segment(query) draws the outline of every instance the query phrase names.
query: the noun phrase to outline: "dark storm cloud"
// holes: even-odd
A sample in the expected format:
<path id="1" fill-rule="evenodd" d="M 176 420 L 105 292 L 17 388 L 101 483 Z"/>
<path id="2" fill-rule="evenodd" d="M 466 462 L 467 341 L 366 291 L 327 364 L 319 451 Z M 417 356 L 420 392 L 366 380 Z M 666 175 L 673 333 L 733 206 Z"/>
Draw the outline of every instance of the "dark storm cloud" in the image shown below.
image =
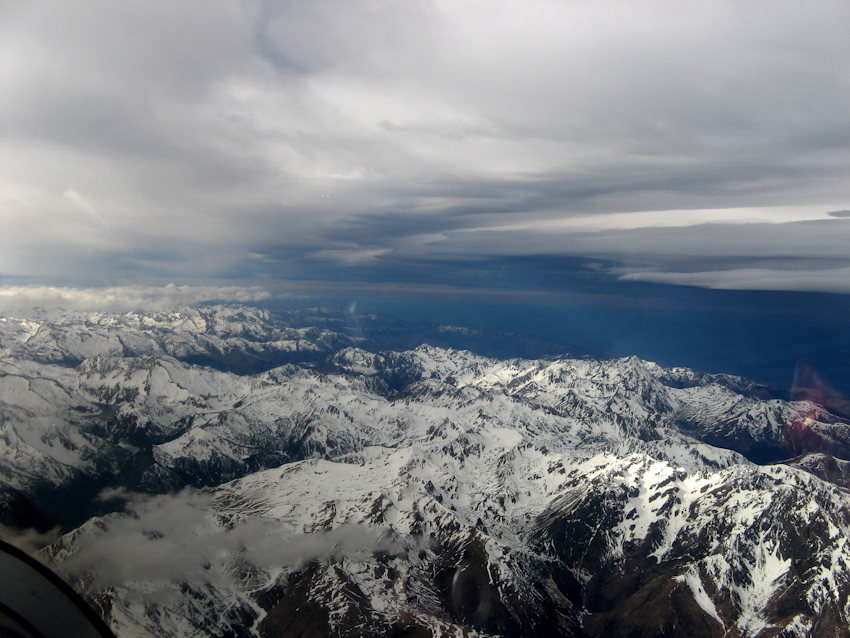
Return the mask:
<path id="1" fill-rule="evenodd" d="M 831 258 L 846 229 L 834 226 L 837 237 L 789 225 L 803 220 L 840 219 L 850 197 L 849 42 L 846 35 L 850 6 L 837 0 L 803 6 L 799 2 L 567 3 L 548 1 L 353 3 L 338 0 L 201 4 L 181 0 L 140 3 L 6 4 L 0 11 L 0 156 L 6 166 L 0 187 L 0 274 L 118 283 L 146 276 L 180 278 L 293 278 L 309 270 L 315 279 L 349 277 L 361 271 L 377 282 L 429 261 L 498 259 L 518 255 L 603 256 L 627 270 L 639 254 L 646 269 L 631 275 L 711 286 L 711 271 L 702 279 L 669 277 L 687 266 L 676 257 L 697 254 L 726 260 L 720 271 L 737 271 L 747 257 L 793 257 L 822 237 Z M 809 273 L 806 286 L 834 290 L 835 276 L 820 268 Z M 740 278 L 755 286 L 765 278 Z M 778 270 L 769 285 L 782 285 Z"/>

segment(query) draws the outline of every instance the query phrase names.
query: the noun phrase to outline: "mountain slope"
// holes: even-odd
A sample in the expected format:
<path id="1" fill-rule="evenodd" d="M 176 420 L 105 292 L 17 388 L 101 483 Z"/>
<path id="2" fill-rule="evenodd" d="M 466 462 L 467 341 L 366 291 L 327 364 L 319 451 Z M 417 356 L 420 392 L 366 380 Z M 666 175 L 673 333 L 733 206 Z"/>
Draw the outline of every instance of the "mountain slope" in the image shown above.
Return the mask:
<path id="1" fill-rule="evenodd" d="M 365 635 L 762 636 L 847 635 L 850 550 L 846 542 L 850 527 L 843 461 L 824 454 L 762 467 L 754 463 L 793 457 L 801 441 L 845 457 L 843 421 L 810 401 L 789 402 L 766 397 L 744 379 L 659 367 L 635 358 L 602 361 L 569 359 L 501 360 L 424 345 L 405 352 L 371 352 L 357 347 L 350 337 L 321 328 L 287 326 L 286 318 L 252 308 L 210 307 L 144 315 L 66 315 L 3 321 L 0 363 L 0 515 L 17 525 L 55 521 L 74 529 L 42 553 L 98 603 L 120 635 L 231 636 Z M 252 367 L 295 352 L 287 364 L 245 373 Z M 235 373 L 222 363 L 250 360 Z"/>

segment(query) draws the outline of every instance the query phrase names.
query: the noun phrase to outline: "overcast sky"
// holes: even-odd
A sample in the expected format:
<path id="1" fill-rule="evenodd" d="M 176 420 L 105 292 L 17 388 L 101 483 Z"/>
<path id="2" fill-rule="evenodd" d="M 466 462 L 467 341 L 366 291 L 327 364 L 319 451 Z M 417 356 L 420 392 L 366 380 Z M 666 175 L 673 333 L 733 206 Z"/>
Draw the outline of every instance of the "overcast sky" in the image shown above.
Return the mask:
<path id="1" fill-rule="evenodd" d="M 8 281 L 121 285 L 147 279 L 183 283 L 204 280 L 345 280 L 452 284 L 452 273 L 516 261 L 560 263 L 622 279 L 719 288 L 850 292 L 850 4 L 846 0 L 694 1 L 381 0 L 76 2 L 0 2 L 0 275 Z"/>

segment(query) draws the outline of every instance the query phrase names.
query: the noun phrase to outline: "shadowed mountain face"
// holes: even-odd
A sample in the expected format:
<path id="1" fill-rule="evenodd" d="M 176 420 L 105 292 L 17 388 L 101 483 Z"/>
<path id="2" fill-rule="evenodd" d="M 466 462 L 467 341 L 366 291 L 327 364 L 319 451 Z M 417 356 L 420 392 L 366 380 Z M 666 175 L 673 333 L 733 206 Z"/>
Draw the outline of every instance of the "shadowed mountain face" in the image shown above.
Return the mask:
<path id="1" fill-rule="evenodd" d="M 0 326 L 0 517 L 15 528 L 60 526 L 65 535 L 40 552 L 95 602 L 119 636 L 474 636 L 822 636 L 847 635 L 850 559 L 846 461 L 850 447 L 838 398 L 809 392 L 788 403 L 741 378 L 659 366 L 639 359 L 494 359 L 426 344 L 404 351 L 378 350 L 374 342 L 351 334 L 328 312 L 278 314 L 246 307 L 212 306 L 146 314 L 59 313 L 6 318 Z"/>

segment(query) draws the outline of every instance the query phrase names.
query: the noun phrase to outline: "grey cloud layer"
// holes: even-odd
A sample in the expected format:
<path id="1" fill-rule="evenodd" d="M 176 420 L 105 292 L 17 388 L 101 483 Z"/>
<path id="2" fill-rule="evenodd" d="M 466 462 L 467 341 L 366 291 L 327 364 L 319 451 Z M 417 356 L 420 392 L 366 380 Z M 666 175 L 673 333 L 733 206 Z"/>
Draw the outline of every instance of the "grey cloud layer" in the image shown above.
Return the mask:
<path id="1" fill-rule="evenodd" d="M 319 279 L 369 261 L 379 264 L 463 254 L 603 254 L 627 260 L 632 253 L 671 255 L 669 230 L 591 237 L 568 230 L 540 234 L 511 224 L 636 211 L 738 207 L 808 206 L 826 216 L 850 201 L 850 123 L 845 113 L 850 93 L 850 5 L 837 1 L 805 5 L 797 2 L 565 3 L 547 1 L 356 3 L 338 1 L 201 3 L 177 2 L 6 5 L 0 12 L 0 235 L 0 274 L 121 282 L 142 275 L 176 278 L 292 276 L 308 261 Z M 741 226 L 730 232 L 709 230 L 701 249 L 719 256 L 794 255 L 796 228 Z M 769 252 L 760 243 L 765 232 L 771 235 Z"/>

